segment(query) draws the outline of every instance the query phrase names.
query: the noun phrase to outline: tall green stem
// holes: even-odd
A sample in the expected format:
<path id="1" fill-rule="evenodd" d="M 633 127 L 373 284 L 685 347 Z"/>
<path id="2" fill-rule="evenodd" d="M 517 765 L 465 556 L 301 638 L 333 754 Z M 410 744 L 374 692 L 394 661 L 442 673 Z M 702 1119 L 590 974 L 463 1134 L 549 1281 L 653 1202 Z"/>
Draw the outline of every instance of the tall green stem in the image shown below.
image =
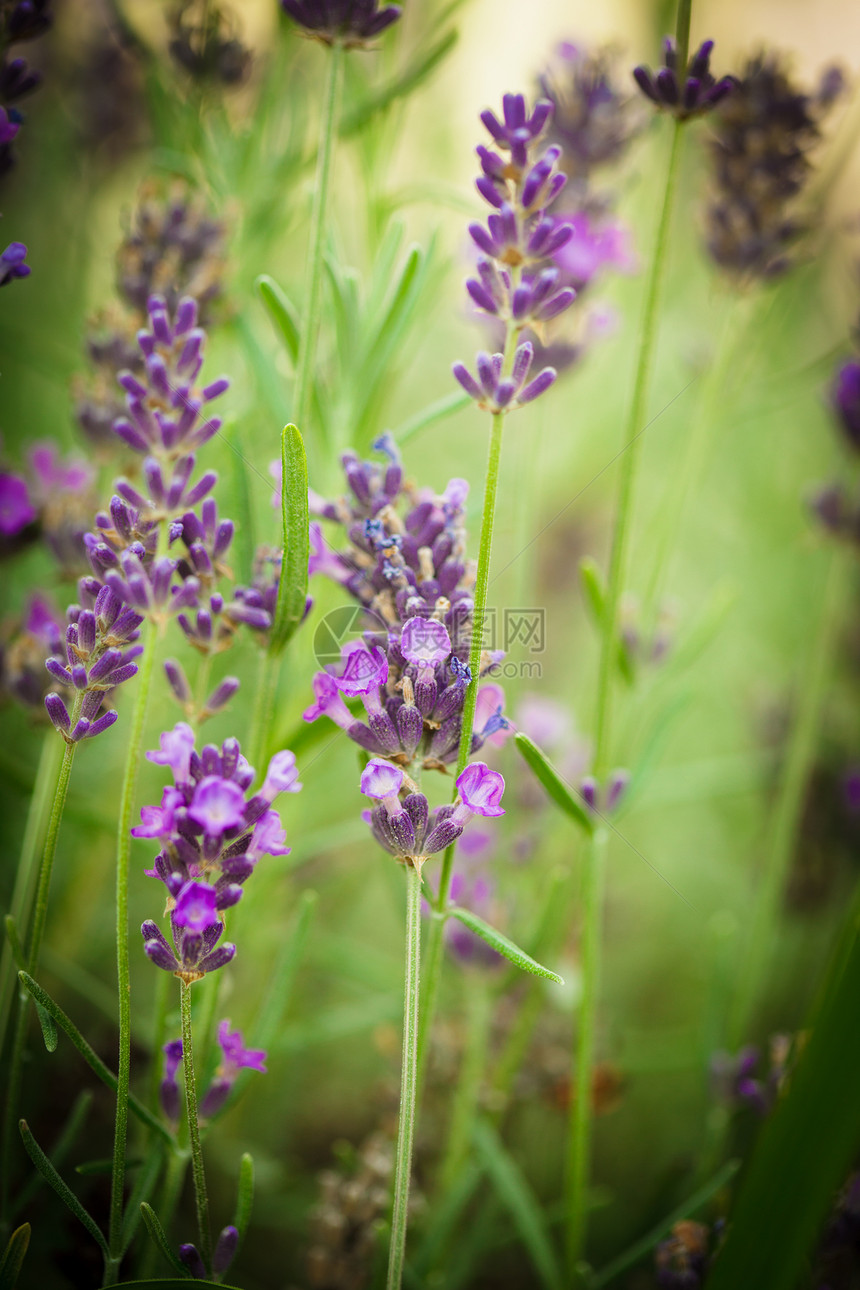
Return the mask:
<path id="1" fill-rule="evenodd" d="M 106 1284 L 112 1284 L 118 1275 L 122 1254 L 122 1231 L 130 1074 L 131 1023 L 128 903 L 132 816 L 139 772 L 145 723 L 157 644 L 157 625 L 150 620 L 146 624 L 143 654 L 140 659 L 136 698 L 127 738 L 127 754 L 121 793 L 117 832 L 116 906 L 116 933 L 119 1023 L 119 1051 L 117 1071 L 117 1090 L 109 1226 L 110 1259 L 106 1269 Z"/>
<path id="2" fill-rule="evenodd" d="M 419 980 L 422 883 L 419 870 L 412 864 L 407 864 L 406 871 L 408 881 L 404 1007 L 400 1104 L 396 1151 L 393 1208 L 387 1280 L 387 1290 L 399 1290 L 403 1276 L 413 1144 L 417 1080 Z"/>
<path id="3" fill-rule="evenodd" d="M 469 662 L 473 679 L 466 691 L 461 730 L 459 750 L 455 776 L 459 777 L 465 767 L 471 743 L 477 698 L 484 622 L 486 610 L 504 420 L 504 413 L 495 413 L 492 419 L 486 474 L 474 600 L 473 625 Z M 425 1071 L 442 967 L 444 916 L 448 903 L 452 874 L 455 845 L 446 848 L 443 858 L 434 916 L 431 923 L 425 979 L 425 997 L 419 1039 L 420 1066 L 419 1073 L 421 1081 Z M 510 341 L 505 350 L 512 351 Z"/>
<path id="4" fill-rule="evenodd" d="M 831 554 L 815 631 L 801 675 L 796 713 L 786 752 L 778 794 L 769 826 L 769 841 L 751 922 L 729 1029 L 729 1044 L 734 1049 L 744 1041 L 752 1012 L 759 996 L 773 947 L 775 930 L 789 867 L 793 856 L 806 788 L 816 751 L 822 707 L 828 681 L 828 668 L 845 600 L 846 556 L 840 547 Z"/>
<path id="5" fill-rule="evenodd" d="M 47 827 L 62 755 L 63 742 L 53 727 L 49 727 L 44 734 L 33 792 L 30 800 L 10 908 L 21 942 L 26 945 L 38 873 L 37 863 Z M 15 994 L 15 965 L 10 943 L 4 940 L 0 965 L 0 1050 L 3 1045 Z"/>
<path id="6" fill-rule="evenodd" d="M 684 124 L 674 121 L 661 208 L 645 287 L 637 364 L 621 459 L 617 506 L 608 577 L 597 686 L 594 741 L 594 775 L 600 782 L 607 772 L 611 746 L 611 704 L 618 633 L 619 604 L 627 575 L 628 550 L 641 438 L 645 426 L 655 358 L 658 320 L 676 192 Z M 587 1223 L 587 1199 L 590 1165 L 591 1107 L 602 922 L 606 829 L 596 830 L 586 851 L 583 876 L 582 993 L 578 1014 L 574 1062 L 576 1095 L 571 1104 L 567 1180 L 567 1259 L 572 1281 L 579 1275 L 577 1269 L 584 1252 Z M 689 25 L 689 6 L 682 3 L 678 23 Z"/>
<path id="7" fill-rule="evenodd" d="M 200 1137 L 193 1057 L 192 1036 L 191 987 L 182 981 L 181 986 L 180 1004 L 184 1078 L 187 1118 L 200 1243 L 200 1252 L 207 1274 L 212 1275 L 212 1248 L 208 1198 Z"/>
<path id="8" fill-rule="evenodd" d="M 27 969 L 31 978 L 38 975 L 39 958 L 47 915 L 50 887 L 58 840 L 77 744 L 66 741 L 58 772 L 52 807 L 41 860 L 30 939 L 27 948 Z M 0 1157 L 0 1213 L 5 1217 L 8 1211 L 9 1191 L 11 1183 L 10 1158 L 16 1127 L 29 1008 L 27 992 L 21 990 L 18 997 L 18 1014 L 8 1068 L 8 1077 L 3 1127 L 2 1151 Z M 71 717 L 71 730 L 77 723 L 82 709 L 83 693 L 78 691 Z"/>
<path id="9" fill-rule="evenodd" d="M 596 1003 L 599 991 L 603 898 L 605 875 L 605 858 L 608 830 L 598 827 L 590 841 L 583 871 L 581 960 L 581 1000 L 578 1017 L 576 1055 L 567 1158 L 567 1251 L 569 1272 L 574 1283 L 584 1250 L 587 1216 L 592 1110 L 592 1095 L 596 1024 Z"/>
<path id="10" fill-rule="evenodd" d="M 621 458 L 616 515 L 608 575 L 597 690 L 594 747 L 594 774 L 600 780 L 608 768 L 613 665 L 616 655 L 619 605 L 627 573 L 629 532 L 632 515 L 635 484 L 653 371 L 657 331 L 657 322 L 667 259 L 667 252 L 676 190 L 684 124 L 675 120 L 673 130 L 661 210 L 645 288 L 636 373 Z"/>
<path id="11" fill-rule="evenodd" d="M 311 237 L 308 255 L 304 302 L 304 313 L 299 344 L 294 393 L 294 421 L 304 436 L 307 431 L 321 314 L 324 242 L 326 233 L 332 156 L 336 137 L 339 104 L 342 84 L 345 52 L 341 44 L 334 43 L 327 52 L 328 64 L 318 147 L 316 175 L 311 217 Z"/>

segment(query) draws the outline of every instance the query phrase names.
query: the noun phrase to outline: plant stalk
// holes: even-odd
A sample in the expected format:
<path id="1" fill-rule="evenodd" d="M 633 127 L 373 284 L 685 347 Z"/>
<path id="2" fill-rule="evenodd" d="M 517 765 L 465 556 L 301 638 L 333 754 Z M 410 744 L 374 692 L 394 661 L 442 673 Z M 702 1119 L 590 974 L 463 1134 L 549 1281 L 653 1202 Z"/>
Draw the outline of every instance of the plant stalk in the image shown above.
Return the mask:
<path id="1" fill-rule="evenodd" d="M 108 1241 L 112 1264 L 109 1270 L 118 1274 L 118 1261 L 122 1254 L 122 1234 L 130 1072 L 131 1020 L 128 910 L 132 815 L 136 793 L 142 749 L 145 721 L 154 666 L 158 633 L 157 625 L 149 619 L 144 628 L 144 646 L 139 665 L 137 692 L 128 735 L 126 762 L 121 792 L 117 831 L 116 907 L 116 938 L 119 1028 L 119 1048 L 117 1070 L 117 1090 Z"/>
<path id="2" fill-rule="evenodd" d="M 401 1085 L 391 1231 L 387 1280 L 387 1290 L 400 1290 L 403 1277 L 415 1116 L 417 1079 L 421 905 L 422 884 L 419 870 L 411 863 L 406 866 L 408 885 Z"/>
<path id="3" fill-rule="evenodd" d="M 187 1119 L 200 1243 L 200 1254 L 208 1276 L 212 1274 L 212 1247 L 208 1197 L 200 1136 L 193 1057 L 192 1036 L 191 986 L 181 981 L 180 1005 L 184 1076 Z"/>

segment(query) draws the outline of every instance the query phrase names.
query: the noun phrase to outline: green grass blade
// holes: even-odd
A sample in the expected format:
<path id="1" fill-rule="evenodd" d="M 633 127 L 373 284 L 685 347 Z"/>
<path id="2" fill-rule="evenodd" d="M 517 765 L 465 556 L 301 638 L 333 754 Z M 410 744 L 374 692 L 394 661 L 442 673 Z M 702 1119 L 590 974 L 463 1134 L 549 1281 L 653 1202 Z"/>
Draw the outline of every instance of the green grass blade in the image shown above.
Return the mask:
<path id="1" fill-rule="evenodd" d="M 78 1095 L 60 1132 L 51 1149 L 51 1157 L 56 1168 L 61 1168 L 68 1156 L 93 1102 L 93 1093 L 89 1090 L 85 1090 Z M 29 1181 L 17 1194 L 9 1214 L 14 1215 L 25 1209 L 44 1181 L 40 1175 L 34 1173 Z"/>
<path id="2" fill-rule="evenodd" d="M 297 309 L 277 282 L 268 275 L 260 275 L 256 280 L 255 284 L 266 308 L 283 342 L 291 361 L 295 364 L 298 356 L 300 329 L 300 321 Z"/>
<path id="3" fill-rule="evenodd" d="M 302 436 L 296 426 L 289 424 L 282 431 L 282 494 L 283 556 L 275 617 L 271 635 L 270 649 L 273 654 L 280 654 L 303 620 L 307 599 L 309 544 L 308 480 L 307 461 Z"/>
<path id="4" fill-rule="evenodd" d="M 239 1246 L 243 1241 L 250 1221 L 254 1192 L 254 1168 L 252 1156 L 248 1153 L 244 1153 L 241 1160 L 239 1173 L 237 1203 L 233 1223 L 239 1234 Z"/>
<path id="5" fill-rule="evenodd" d="M 61 1177 L 47 1156 L 38 1145 L 25 1120 L 20 1120 L 19 1128 L 24 1146 L 34 1165 L 58 1196 L 78 1219 L 97 1243 L 105 1258 L 109 1257 L 107 1241 L 92 1217 Z"/>
<path id="6" fill-rule="evenodd" d="M 506 936 L 469 910 L 454 906 L 449 909 L 450 916 L 456 919 L 482 939 L 501 955 L 520 969 L 532 975 L 551 980 L 562 985 L 564 980 L 558 975 L 534 960 Z"/>
<path id="7" fill-rule="evenodd" d="M 30 1223 L 25 1223 L 14 1230 L 9 1239 L 0 1264 L 0 1290 L 15 1290 L 18 1279 L 29 1244 L 31 1231 Z"/>
<path id="8" fill-rule="evenodd" d="M 594 830 L 594 824 L 586 809 L 546 756 L 534 742 L 523 732 L 518 732 L 515 737 L 516 746 L 550 797 L 562 811 L 590 836 Z"/>
<path id="9" fill-rule="evenodd" d="M 537 1272 L 542 1286 L 549 1290 L 562 1290 L 562 1278 L 556 1255 L 551 1242 L 541 1207 L 518 1166 L 506 1150 L 494 1128 L 485 1120 L 479 1120 L 474 1127 L 474 1144 L 499 1200 L 508 1211 Z"/>

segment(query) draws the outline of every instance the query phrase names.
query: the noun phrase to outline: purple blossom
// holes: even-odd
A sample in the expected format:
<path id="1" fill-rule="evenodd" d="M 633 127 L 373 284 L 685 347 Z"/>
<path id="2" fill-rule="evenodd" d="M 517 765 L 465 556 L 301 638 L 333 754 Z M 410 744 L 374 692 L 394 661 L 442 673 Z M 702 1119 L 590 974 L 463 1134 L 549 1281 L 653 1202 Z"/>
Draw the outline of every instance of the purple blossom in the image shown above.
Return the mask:
<path id="1" fill-rule="evenodd" d="M 172 949 L 156 924 L 150 920 L 143 922 L 141 930 L 144 940 L 144 950 L 155 966 L 172 973 L 189 985 L 203 977 L 206 973 L 220 969 L 232 960 L 235 954 L 235 945 L 228 942 L 218 945 L 223 929 L 223 923 L 219 920 L 213 921 L 201 931 L 185 930 L 171 917 L 171 928 L 174 945 Z"/>
<path id="2" fill-rule="evenodd" d="M 217 1069 L 215 1076 L 200 1105 L 200 1116 L 208 1120 L 221 1109 L 242 1069 L 251 1069 L 265 1074 L 267 1053 L 261 1049 L 246 1048 L 240 1030 L 230 1031 L 230 1020 L 222 1020 L 218 1027 L 218 1040 L 222 1053 L 222 1060 Z"/>
<path id="3" fill-rule="evenodd" d="M 690 58 L 685 69 L 679 69 L 677 47 L 673 38 L 667 37 L 664 42 L 664 65 L 654 74 L 645 66 L 637 66 L 632 73 L 642 93 L 657 107 L 668 111 L 681 120 L 709 112 L 732 91 L 736 83 L 735 78 L 726 76 L 717 81 L 710 71 L 710 57 L 715 42 L 709 40 L 704 42 Z"/>
<path id="4" fill-rule="evenodd" d="M 452 368 L 453 374 L 466 392 L 477 402 L 478 406 L 495 414 L 522 406 L 532 401 L 552 385 L 558 375 L 555 369 L 546 367 L 531 381 L 527 382 L 534 355 L 534 348 L 530 342 L 523 342 L 517 347 L 510 376 L 503 376 L 503 356 L 500 352 L 492 355 L 482 351 L 476 356 L 477 377 L 473 376 L 461 362 L 455 363 Z"/>
<path id="5" fill-rule="evenodd" d="M 587 776 L 582 779 L 580 785 L 580 793 L 589 811 L 598 816 L 611 815 L 620 805 L 630 781 L 630 772 L 624 769 L 616 769 L 609 774 L 604 790 L 593 776 Z"/>
<path id="6" fill-rule="evenodd" d="M 23 477 L 6 472 L 0 472 L 0 534 L 5 537 L 15 536 L 37 519 L 37 513 L 32 503 L 27 483 Z"/>
<path id="7" fill-rule="evenodd" d="M 147 759 L 156 764 L 168 766 L 171 770 L 178 787 L 189 783 L 191 759 L 194 750 L 195 738 L 194 731 L 187 723 L 179 722 L 172 730 L 163 732 L 160 736 L 159 750 L 146 752 Z"/>
<path id="8" fill-rule="evenodd" d="M 238 785 L 217 775 L 205 776 L 196 786 L 188 812 L 189 818 L 202 827 L 206 836 L 220 839 L 225 832 L 241 826 L 244 821 L 245 795 Z"/>
<path id="9" fill-rule="evenodd" d="M 860 361 L 852 359 L 843 364 L 838 370 L 832 392 L 832 404 L 848 444 L 855 451 L 860 451 Z"/>
<path id="10" fill-rule="evenodd" d="M 432 669 L 445 662 L 451 653 L 451 643 L 449 635 L 443 623 L 416 616 L 407 620 L 400 635 L 400 650 L 407 662 L 414 664 L 419 670 Z"/>
<path id="11" fill-rule="evenodd" d="M 578 211 L 564 217 L 572 234 L 559 249 L 553 253 L 553 259 L 565 279 L 581 290 L 590 284 L 603 269 L 608 268 L 624 273 L 635 272 L 636 260 L 632 249 L 629 229 L 618 220 L 596 216 L 588 211 Z"/>
<path id="12" fill-rule="evenodd" d="M 178 1121 L 180 1114 L 180 1094 L 177 1079 L 177 1072 L 183 1058 L 183 1046 L 181 1038 L 166 1043 L 162 1050 L 165 1056 L 163 1077 L 160 1086 L 160 1099 L 161 1105 L 167 1119 L 173 1122 Z"/>
<path id="13" fill-rule="evenodd" d="M 362 773 L 360 783 L 362 794 L 378 800 L 396 799 L 404 781 L 404 773 L 402 769 L 389 762 L 373 758 L 367 765 Z"/>
<path id="14" fill-rule="evenodd" d="M 461 801 L 464 807 L 471 813 L 486 817 L 496 817 L 505 813 L 500 804 L 505 785 L 502 775 L 498 772 L 489 769 L 485 763 L 477 762 L 469 764 L 456 781 Z"/>
<path id="15" fill-rule="evenodd" d="M 0 255 L 0 287 L 6 285 L 16 278 L 22 278 L 30 275 L 31 267 L 26 262 L 27 248 L 25 244 L 18 242 L 11 242 Z M 8 124 L 4 109 L 0 106 L 0 146 L 7 143 L 9 139 L 13 138 L 19 127 Z M 9 130 L 15 131 L 10 135 Z"/>
<path id="16" fill-rule="evenodd" d="M 523 94 L 504 94 L 501 120 L 489 109 L 481 113 L 481 120 L 493 138 L 497 146 L 511 154 L 511 160 L 514 165 L 521 168 L 527 164 L 529 146 L 539 138 L 546 126 L 552 113 L 552 104 L 546 100 L 540 100 L 529 115 Z"/>
<path id="17" fill-rule="evenodd" d="M 373 646 L 369 651 L 362 643 L 354 642 L 344 647 L 344 668 L 340 676 L 333 676 L 334 683 L 341 692 L 349 697 L 361 696 L 366 697 L 386 683 L 388 676 L 388 662 L 384 652 L 379 646 Z"/>
<path id="18" fill-rule="evenodd" d="M 363 46 L 381 33 L 401 16 L 401 7 L 397 5 L 378 6 L 378 0 L 280 0 L 284 11 L 311 34 L 326 44 L 343 43 L 347 48 Z"/>
<path id="19" fill-rule="evenodd" d="M 271 759 L 264 784 L 261 793 L 272 801 L 280 792 L 299 792 L 303 787 L 298 778 L 295 755 L 290 750 L 284 750 L 275 754 Z"/>

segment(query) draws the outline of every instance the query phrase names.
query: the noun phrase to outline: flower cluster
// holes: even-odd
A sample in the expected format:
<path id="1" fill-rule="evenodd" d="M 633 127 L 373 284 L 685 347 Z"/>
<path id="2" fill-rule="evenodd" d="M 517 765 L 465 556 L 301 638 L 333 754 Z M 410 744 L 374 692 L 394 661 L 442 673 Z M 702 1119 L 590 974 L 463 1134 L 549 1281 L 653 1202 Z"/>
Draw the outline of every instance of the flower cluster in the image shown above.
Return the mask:
<path id="1" fill-rule="evenodd" d="M 49 656 L 45 665 L 54 682 L 75 695 L 74 725 L 66 703 L 59 693 L 52 691 L 45 698 L 45 707 L 55 728 L 71 743 L 94 737 L 109 728 L 118 718 L 115 710 L 102 711 L 106 695 L 137 673 L 136 658 L 143 648 L 135 643 L 138 639 L 142 616 L 130 608 L 107 586 L 94 579 L 83 578 L 79 585 L 79 602 L 68 609 L 63 658 Z"/>
<path id="2" fill-rule="evenodd" d="M 232 15 L 219 6 L 206 4 L 201 6 L 198 0 L 183 0 L 170 15 L 171 36 L 169 50 L 172 57 L 196 81 L 213 81 L 222 85 L 237 85 L 245 79 L 250 67 L 251 55 L 236 34 Z"/>
<path id="3" fill-rule="evenodd" d="M 673 38 L 667 37 L 664 42 L 664 63 L 654 75 L 646 66 L 637 66 L 633 72 L 634 79 L 645 96 L 658 108 L 667 111 L 681 121 L 710 112 L 731 93 L 735 85 L 735 78 L 727 75 L 717 80 L 710 71 L 710 59 L 714 44 L 711 40 L 705 41 L 689 59 L 686 68 L 679 67 L 677 46 Z"/>
<path id="4" fill-rule="evenodd" d="M 160 805 L 141 808 L 141 824 L 132 830 L 132 836 L 157 840 L 161 848 L 148 875 L 159 879 L 166 888 L 172 946 L 154 921 L 147 920 L 141 928 L 146 953 L 155 964 L 189 984 L 230 962 L 236 952 L 234 944 L 219 942 L 224 929 L 225 911 L 241 900 L 244 885 L 262 855 L 288 855 L 281 818 L 272 805 L 279 793 L 300 791 L 294 755 L 286 750 L 274 755 L 260 790 L 248 796 L 255 774 L 242 755 L 237 739 L 226 739 L 220 749 L 209 744 L 197 753 L 193 729 L 183 722 L 161 736 L 159 749 L 148 753 L 149 760 L 170 768 L 175 783 L 164 790 Z"/>
<path id="5" fill-rule="evenodd" d="M 148 302 L 153 295 L 163 298 L 171 315 L 185 295 L 196 301 L 198 326 L 205 326 L 212 306 L 222 291 L 224 226 L 210 217 L 182 182 L 175 181 L 165 193 L 156 184 L 145 187 L 135 213 L 133 225 L 120 247 L 117 258 L 117 289 L 125 311 L 108 311 L 92 322 L 85 345 L 93 371 L 88 379 L 76 382 L 76 420 L 87 437 L 101 446 L 116 443 L 112 426 L 125 409 L 117 394 L 117 377 L 123 371 L 139 376 L 144 370 L 144 356 L 135 339 L 136 332 L 147 323 Z"/>
<path id="6" fill-rule="evenodd" d="M 463 480 L 451 480 L 443 495 L 404 486 L 402 467 L 394 443 L 387 436 L 376 442 L 386 459 L 382 465 L 345 454 L 343 464 L 351 495 L 333 504 L 312 496 L 311 509 L 320 518 L 339 520 L 347 530 L 350 548 L 336 552 L 327 546 L 319 523 L 312 524 L 310 569 L 338 581 L 367 612 L 366 631 L 336 651 L 330 665 L 313 678 L 315 702 L 304 714 L 309 722 L 327 715 L 367 752 L 399 763 L 441 769 L 457 759 L 465 689 L 473 680 L 468 664 L 472 633 L 474 568 L 465 559 L 464 507 L 468 488 Z M 489 736 L 508 725 L 502 714 L 504 697 L 498 685 L 486 684 L 480 692 L 471 752 L 477 751 Z M 484 653 L 480 669 L 482 676 L 499 661 L 500 654 Z M 347 704 L 359 699 L 364 710 L 362 721 Z M 396 506 L 405 497 L 411 505 L 401 519 Z"/>
<path id="7" fill-rule="evenodd" d="M 540 100 L 529 114 L 523 95 L 506 94 L 501 120 L 489 109 L 481 117 L 496 147 L 477 147 L 482 172 L 476 183 L 479 193 L 493 209 L 486 225 L 475 223 L 468 228 L 479 253 L 476 264 L 477 276 L 467 281 L 466 288 L 474 304 L 488 316 L 506 326 L 504 353 L 477 355 L 477 379 L 458 361 L 452 371 L 467 393 L 481 406 L 496 414 L 526 404 L 545 391 L 556 378 L 556 370 L 548 367 L 529 380 L 535 350 L 528 340 L 514 348 L 514 343 L 527 326 L 540 332 L 545 324 L 565 311 L 575 299 L 575 289 L 561 282 L 560 270 L 551 261 L 573 237 L 572 225 L 547 213 L 567 181 L 558 166 L 562 148 L 554 144 L 540 152 L 540 140 L 553 113 L 550 100 Z"/>
<path id="8" fill-rule="evenodd" d="M 311 35 L 325 44 L 341 43 L 348 48 L 363 47 L 400 18 L 402 10 L 397 4 L 378 7 L 378 0 L 280 0 L 284 11 Z"/>
<path id="9" fill-rule="evenodd" d="M 2 53 L 0 64 L 0 175 L 9 170 L 14 163 L 12 144 L 19 133 L 24 117 L 16 105 L 19 100 L 36 88 L 41 83 L 41 74 L 29 67 L 25 59 L 19 56 L 9 57 L 9 46 L 41 36 L 51 25 L 53 18 L 50 8 L 50 0 L 5 0 L 0 7 L 0 49 Z M 13 243 L 4 255 L 21 244 Z"/>
<path id="10" fill-rule="evenodd" d="M 349 549 L 336 552 L 327 546 L 319 523 L 312 524 L 310 572 L 321 572 L 342 585 L 366 613 L 364 632 L 344 645 L 332 640 L 332 661 L 313 678 L 315 701 L 303 714 L 309 722 L 326 715 L 373 758 L 362 776 L 362 791 L 380 804 L 366 816 L 380 844 L 400 858 L 422 859 L 454 842 L 471 814 L 498 815 L 503 780 L 481 762 L 468 766 L 458 780 L 459 803 L 433 813 L 408 774 L 411 768 L 443 770 L 458 758 L 466 687 L 477 682 L 468 665 L 472 637 L 474 568 L 465 559 L 464 509 L 468 488 L 463 480 L 451 480 L 443 495 L 405 485 L 400 459 L 393 441 L 386 435 L 375 444 L 384 457 L 383 463 L 361 461 L 350 452 L 342 460 L 351 495 L 332 503 L 312 495 L 311 508 L 317 517 L 341 522 L 348 534 Z M 502 688 L 490 682 L 479 689 L 470 754 L 508 730 Z M 481 656 L 480 677 L 500 661 L 501 654 L 485 651 Z M 362 719 L 349 705 L 356 698 L 363 707 Z M 397 506 L 404 497 L 410 505 L 402 517 Z"/>
<path id="11" fill-rule="evenodd" d="M 834 68 L 825 72 L 815 94 L 804 93 L 795 86 L 777 56 L 765 55 L 752 59 L 713 119 L 714 132 L 710 147 L 712 168 L 711 193 L 707 210 L 707 247 L 721 269 L 741 279 L 771 279 L 791 266 L 791 248 L 807 228 L 797 210 L 797 201 L 811 173 L 810 154 L 820 138 L 820 124 L 841 89 L 842 77 Z"/>

